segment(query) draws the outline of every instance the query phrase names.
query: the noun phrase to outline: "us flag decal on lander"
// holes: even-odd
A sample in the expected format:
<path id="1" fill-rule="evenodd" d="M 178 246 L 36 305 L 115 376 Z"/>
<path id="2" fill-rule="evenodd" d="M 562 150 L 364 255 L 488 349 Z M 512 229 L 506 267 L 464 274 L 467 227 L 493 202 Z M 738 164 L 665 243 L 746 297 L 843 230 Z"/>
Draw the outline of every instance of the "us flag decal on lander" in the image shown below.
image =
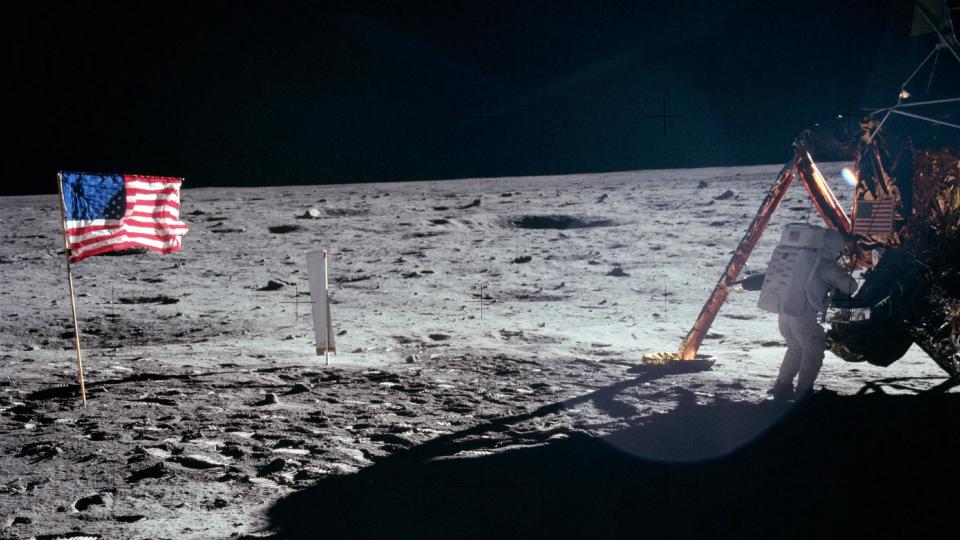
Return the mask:
<path id="1" fill-rule="evenodd" d="M 325 250 L 310 252 L 306 253 L 309 278 L 312 313 L 316 344 L 316 354 L 325 356 L 327 364 L 329 362 L 328 352 L 336 353 L 332 323 L 329 292 L 328 275 L 328 259 L 330 254 Z"/>

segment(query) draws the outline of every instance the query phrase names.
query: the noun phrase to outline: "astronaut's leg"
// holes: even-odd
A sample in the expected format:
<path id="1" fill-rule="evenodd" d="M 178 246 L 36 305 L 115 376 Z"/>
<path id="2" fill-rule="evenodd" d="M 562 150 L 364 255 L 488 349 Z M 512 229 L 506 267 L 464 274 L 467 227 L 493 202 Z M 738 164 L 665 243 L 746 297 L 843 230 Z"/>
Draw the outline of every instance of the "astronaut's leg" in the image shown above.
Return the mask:
<path id="1" fill-rule="evenodd" d="M 780 332 L 787 344 L 787 349 L 780 367 L 779 373 L 774 391 L 775 396 L 780 392 L 789 389 L 791 394 L 793 390 L 793 381 L 801 367 L 803 349 L 801 343 L 795 335 L 792 329 L 793 324 L 791 322 L 794 317 L 786 314 L 780 314 L 778 320 L 778 324 Z"/>
<path id="2" fill-rule="evenodd" d="M 810 308 L 800 316 L 791 318 L 790 329 L 795 338 L 799 341 L 802 351 L 797 388 L 797 392 L 803 392 L 812 388 L 821 368 L 823 363 L 826 340 L 826 336 L 823 328 L 817 320 L 817 312 Z"/>

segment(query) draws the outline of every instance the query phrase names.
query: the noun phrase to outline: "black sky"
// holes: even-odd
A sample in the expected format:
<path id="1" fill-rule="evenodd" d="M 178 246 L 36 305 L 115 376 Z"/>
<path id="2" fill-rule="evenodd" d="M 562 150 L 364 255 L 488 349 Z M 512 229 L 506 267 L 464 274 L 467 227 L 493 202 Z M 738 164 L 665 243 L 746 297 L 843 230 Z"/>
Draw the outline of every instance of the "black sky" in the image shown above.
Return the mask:
<path id="1" fill-rule="evenodd" d="M 189 186 L 317 183 L 452 178 L 784 162 L 795 133 L 849 108 L 887 105 L 925 47 L 908 37 L 912 6 L 906 1 L 798 2 L 735 0 L 724 2 L 593 2 L 352 2 L 338 6 L 317 2 L 32 2 L 3 7 L 5 174 L 4 193 L 54 192 L 57 169 L 184 176 Z M 665 103 L 670 119 L 657 119 Z"/>

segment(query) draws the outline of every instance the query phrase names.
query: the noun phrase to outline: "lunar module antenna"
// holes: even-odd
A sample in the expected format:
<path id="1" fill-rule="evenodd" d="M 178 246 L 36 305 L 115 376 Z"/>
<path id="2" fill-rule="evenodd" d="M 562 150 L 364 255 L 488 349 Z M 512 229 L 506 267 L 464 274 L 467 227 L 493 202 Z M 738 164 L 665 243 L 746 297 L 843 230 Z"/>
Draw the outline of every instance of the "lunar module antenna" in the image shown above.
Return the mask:
<path id="1" fill-rule="evenodd" d="M 940 120 L 929 116 L 902 110 L 906 108 L 927 107 L 947 103 L 960 102 L 960 97 L 921 101 L 905 102 L 913 96 L 907 87 L 932 58 L 930 78 L 927 87 L 928 92 L 934 75 L 941 50 L 947 50 L 960 66 L 960 47 L 952 17 L 951 9 L 958 9 L 949 7 L 948 1 L 944 0 L 941 6 L 941 13 L 939 19 L 939 25 L 935 20 L 935 15 L 922 2 L 915 2 L 915 11 L 919 17 L 937 36 L 937 42 L 932 50 L 920 63 L 905 81 L 901 84 L 896 103 L 892 106 L 875 110 L 868 115 L 872 118 L 883 112 L 883 116 L 866 138 L 868 142 L 872 140 L 890 117 L 894 114 L 956 129 L 960 129 L 960 124 Z"/>

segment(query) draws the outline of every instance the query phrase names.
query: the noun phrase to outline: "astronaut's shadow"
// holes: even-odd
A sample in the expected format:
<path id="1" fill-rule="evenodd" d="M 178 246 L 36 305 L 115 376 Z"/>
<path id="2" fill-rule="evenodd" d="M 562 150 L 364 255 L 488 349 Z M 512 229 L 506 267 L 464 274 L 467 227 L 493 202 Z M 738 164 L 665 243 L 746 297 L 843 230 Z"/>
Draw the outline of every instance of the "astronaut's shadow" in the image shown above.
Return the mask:
<path id="1" fill-rule="evenodd" d="M 960 439 L 955 420 L 960 412 L 960 394 L 890 395 L 878 394 L 851 396 L 817 394 L 793 405 L 718 401 L 704 405 L 685 399 L 672 412 L 645 418 L 603 438 L 575 431 L 527 445 L 516 443 L 487 448 L 472 446 L 468 453 L 457 436 L 388 457 L 352 475 L 326 477 L 314 486 L 280 499 L 267 513 L 276 538 L 793 538 L 832 537 L 854 530 L 857 537 L 930 537 L 943 535 L 955 522 L 949 491 L 960 479 L 960 468 L 953 466 Z M 932 482 L 943 489 L 927 489 Z"/>

